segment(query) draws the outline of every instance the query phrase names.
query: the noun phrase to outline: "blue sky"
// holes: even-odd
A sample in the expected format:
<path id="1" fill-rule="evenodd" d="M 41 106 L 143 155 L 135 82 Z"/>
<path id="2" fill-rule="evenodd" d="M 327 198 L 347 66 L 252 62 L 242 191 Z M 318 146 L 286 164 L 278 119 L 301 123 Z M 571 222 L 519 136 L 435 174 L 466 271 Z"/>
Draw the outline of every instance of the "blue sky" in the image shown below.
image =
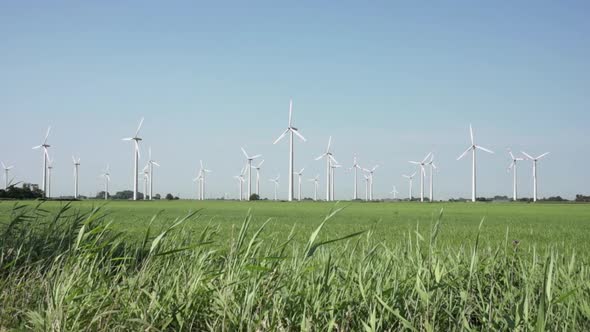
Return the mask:
<path id="1" fill-rule="evenodd" d="M 590 97 L 586 90 L 590 82 L 588 2 L 522 1 L 407 3 L 389 1 L 320 3 L 312 1 L 281 3 L 275 1 L 225 2 L 98 1 L 94 2 L 54 1 L 0 2 L 0 131 L 0 160 L 15 165 L 16 180 L 41 182 L 41 153 L 30 149 L 41 142 L 47 126 L 53 126 L 51 155 L 55 158 L 53 193 L 69 195 L 73 188 L 71 154 L 81 156 L 81 194 L 92 195 L 102 188 L 101 171 L 108 162 L 111 166 L 113 192 L 131 187 L 132 147 L 119 139 L 133 134 L 140 117 L 144 116 L 144 156 L 149 145 L 162 166 L 156 172 L 155 191 L 189 197 L 197 196 L 193 181 L 200 158 L 213 170 L 208 180 L 209 196 L 236 195 L 237 186 L 232 176 L 238 174 L 243 162 L 240 146 L 264 156 L 262 196 L 270 196 L 273 188 L 267 179 L 281 173 L 281 197 L 286 197 L 287 144 L 271 145 L 286 125 L 289 97 L 294 99 L 294 121 L 309 142 L 296 144 L 296 168 L 306 167 L 306 178 L 323 174 L 323 163 L 314 161 L 333 135 L 335 157 L 348 168 L 355 152 L 363 166 L 381 165 L 375 175 L 375 197 L 386 197 L 394 184 L 404 196 L 408 186 L 400 174 L 413 172 L 408 160 L 416 160 L 433 151 L 439 167 L 436 182 L 438 198 L 470 196 L 470 160 L 455 161 L 468 144 L 468 124 L 473 123 L 478 143 L 497 152 L 493 155 L 479 154 L 479 195 L 510 194 L 511 186 L 506 148 L 538 155 L 548 150 L 552 154 L 539 164 L 540 196 L 587 194 L 590 177 L 583 169 L 590 162 L 588 132 Z M 532 195 L 531 163 L 522 163 L 519 179 L 522 197 Z M 352 188 L 351 174 L 337 173 L 336 198 L 350 198 Z M 305 182 L 305 195 L 311 196 L 312 185 Z"/>

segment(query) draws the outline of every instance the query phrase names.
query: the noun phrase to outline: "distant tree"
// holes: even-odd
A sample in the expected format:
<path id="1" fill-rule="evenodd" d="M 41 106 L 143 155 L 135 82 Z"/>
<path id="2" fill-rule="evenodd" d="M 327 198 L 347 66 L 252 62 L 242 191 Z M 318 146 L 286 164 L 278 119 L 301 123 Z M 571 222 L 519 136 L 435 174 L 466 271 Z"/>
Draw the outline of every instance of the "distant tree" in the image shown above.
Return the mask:
<path id="1" fill-rule="evenodd" d="M 174 196 L 174 200 L 179 200 L 180 198 L 178 196 Z"/>
<path id="2" fill-rule="evenodd" d="M 161 195 L 160 194 L 156 194 L 155 196 L 154 194 L 154 199 L 156 200 L 160 200 L 161 199 Z"/>
<path id="3" fill-rule="evenodd" d="M 165 199 L 168 200 L 173 200 L 174 198 L 174 197 L 171 193 L 167 193 L 169 194 L 166 194 Z"/>
<path id="4" fill-rule="evenodd" d="M 36 185 L 23 184 L 22 187 L 17 187 L 17 184 L 14 184 L 5 189 L 0 190 L 0 198 L 5 199 L 18 199 L 22 200 L 43 198 L 43 191 L 39 189 Z"/>
<path id="5" fill-rule="evenodd" d="M 260 196 L 258 194 L 254 193 L 252 195 L 251 193 L 250 199 L 251 201 L 255 201 L 260 200 Z"/>
<path id="6" fill-rule="evenodd" d="M 590 202 L 590 196 L 580 195 L 582 194 L 577 194 L 575 200 L 577 202 Z"/>

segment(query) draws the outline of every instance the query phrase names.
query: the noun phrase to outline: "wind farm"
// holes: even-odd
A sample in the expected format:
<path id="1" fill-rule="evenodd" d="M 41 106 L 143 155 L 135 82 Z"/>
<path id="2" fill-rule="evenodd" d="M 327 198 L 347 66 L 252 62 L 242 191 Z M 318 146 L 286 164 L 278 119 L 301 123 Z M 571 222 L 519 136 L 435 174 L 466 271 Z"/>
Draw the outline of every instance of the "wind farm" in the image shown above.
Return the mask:
<path id="1" fill-rule="evenodd" d="M 589 4 L 582 2 L 449 3 L 387 2 L 229 2 L 0 2 L 2 41 L 0 45 L 0 265 L 0 332 L 9 331 L 526 331 L 590 331 L 590 187 L 588 130 L 590 102 L 585 88 L 590 85 Z"/>

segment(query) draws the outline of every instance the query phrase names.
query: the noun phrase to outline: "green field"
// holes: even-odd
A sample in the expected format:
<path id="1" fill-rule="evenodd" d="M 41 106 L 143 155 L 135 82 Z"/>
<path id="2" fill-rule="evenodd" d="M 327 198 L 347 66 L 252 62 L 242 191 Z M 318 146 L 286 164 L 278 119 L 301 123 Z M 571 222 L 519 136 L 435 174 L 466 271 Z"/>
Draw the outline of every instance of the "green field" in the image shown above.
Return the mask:
<path id="1" fill-rule="evenodd" d="M 264 331 L 269 330 L 393 331 L 568 330 L 590 330 L 590 205 L 578 204 L 362 203 L 175 201 L 131 202 L 114 201 L 54 202 L 4 202 L 0 202 L 0 329 L 77 331 L 116 330 Z"/>

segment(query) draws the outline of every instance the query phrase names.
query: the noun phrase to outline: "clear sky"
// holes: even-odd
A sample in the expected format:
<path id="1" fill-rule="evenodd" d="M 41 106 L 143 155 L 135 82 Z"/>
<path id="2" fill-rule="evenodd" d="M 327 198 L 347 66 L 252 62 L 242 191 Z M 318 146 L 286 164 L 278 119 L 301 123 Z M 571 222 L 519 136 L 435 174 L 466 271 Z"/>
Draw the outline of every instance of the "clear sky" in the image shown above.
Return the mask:
<path id="1" fill-rule="evenodd" d="M 13 174 L 21 181 L 41 183 L 41 152 L 30 148 L 41 143 L 48 125 L 54 127 L 49 141 L 55 161 L 53 191 L 56 195 L 72 195 L 73 187 L 71 154 L 81 156 L 81 194 L 93 195 L 102 188 L 101 171 L 110 162 L 112 177 L 111 192 L 132 188 L 132 144 L 120 140 L 133 134 L 140 117 L 145 116 L 142 153 L 150 146 L 162 167 L 155 170 L 155 193 L 196 197 L 195 177 L 200 158 L 212 172 L 208 179 L 208 196 L 237 195 L 237 185 L 232 176 L 238 174 L 244 162 L 239 146 L 264 157 L 262 197 L 273 194 L 269 178 L 281 173 L 280 197 L 286 198 L 288 142 L 271 143 L 286 128 L 289 97 L 294 98 L 294 122 L 309 142 L 296 142 L 296 168 L 306 167 L 306 179 L 319 174 L 324 182 L 324 163 L 312 160 L 324 150 L 329 135 L 333 135 L 335 158 L 349 168 L 355 152 L 362 166 L 382 165 L 375 174 L 375 197 L 385 197 L 395 183 L 402 196 L 407 196 L 407 182 L 400 176 L 415 169 L 407 160 L 417 160 L 434 151 L 439 169 L 435 184 L 439 198 L 470 196 L 470 159 L 454 160 L 468 147 L 468 125 L 473 122 L 477 143 L 496 151 L 496 155 L 479 154 L 479 196 L 512 193 L 507 148 L 537 155 L 550 150 L 551 154 L 539 163 L 539 196 L 589 194 L 589 176 L 590 64 L 590 4 L 586 1 L 441 1 L 426 3 L 411 1 L 337 1 L 236 1 L 203 2 L 189 1 L 1 1 L 0 12 L 0 160 L 16 166 Z M 352 177 L 341 169 L 336 176 L 336 199 L 351 198 Z M 532 196 L 531 162 L 520 164 L 520 196 Z M 305 196 L 311 196 L 312 184 L 304 182 Z"/>

